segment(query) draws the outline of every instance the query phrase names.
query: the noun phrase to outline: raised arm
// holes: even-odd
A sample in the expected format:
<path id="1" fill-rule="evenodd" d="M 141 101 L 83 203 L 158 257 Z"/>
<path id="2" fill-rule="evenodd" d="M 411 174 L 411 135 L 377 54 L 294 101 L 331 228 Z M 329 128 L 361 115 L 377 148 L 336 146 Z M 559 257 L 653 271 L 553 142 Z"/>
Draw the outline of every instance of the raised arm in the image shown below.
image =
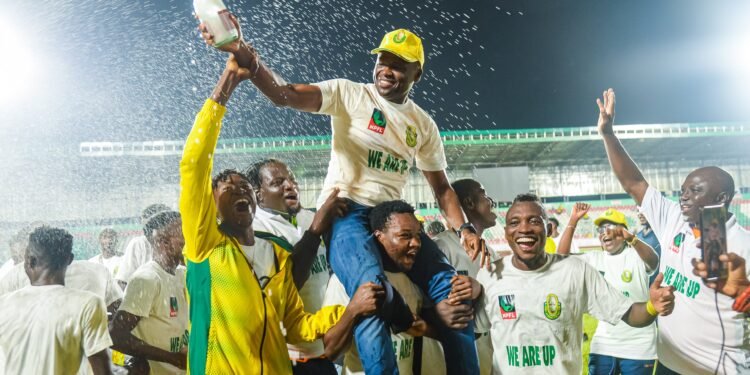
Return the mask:
<path id="1" fill-rule="evenodd" d="M 573 237 L 578 223 L 588 212 L 591 206 L 587 203 L 583 202 L 577 202 L 574 206 L 568 223 L 563 231 L 556 251 L 557 254 L 566 255 L 570 253 Z"/>
<path id="2" fill-rule="evenodd" d="M 602 136 L 609 161 L 615 174 L 625 191 L 640 205 L 648 188 L 648 184 L 637 166 L 614 133 L 613 129 L 613 125 L 615 114 L 615 91 L 611 88 L 603 93 L 603 98 L 595 100 L 600 110 L 597 127 L 600 135 Z"/>
<path id="3" fill-rule="evenodd" d="M 652 272 L 658 269 L 659 258 L 655 250 L 649 245 L 643 241 L 640 240 L 634 233 L 630 233 L 626 228 L 618 227 L 613 230 L 616 231 L 615 236 L 622 236 L 626 242 L 632 246 L 636 251 L 641 259 L 646 265 L 647 271 Z"/>
<path id="4" fill-rule="evenodd" d="M 257 51 L 243 39 L 240 25 L 232 14 L 231 18 L 240 34 L 237 41 L 219 47 L 220 50 L 231 53 L 236 56 L 240 66 L 247 68 L 250 74 L 249 78 L 262 93 L 277 106 L 293 108 L 300 111 L 311 112 L 317 112 L 321 107 L 323 98 L 320 88 L 314 85 L 304 84 L 290 84 L 272 70 L 261 60 Z M 213 35 L 209 33 L 205 24 L 201 23 L 199 29 L 206 43 L 210 46 L 214 45 Z"/>
<path id="5" fill-rule="evenodd" d="M 422 171 L 432 189 L 439 206 L 447 220 L 450 227 L 454 230 L 461 230 L 460 234 L 462 244 L 473 261 L 481 254 L 481 260 L 480 264 L 483 266 L 489 265 L 490 261 L 489 250 L 483 244 L 483 242 L 476 232 L 468 228 L 461 229 L 463 225 L 468 222 L 455 192 L 449 182 L 445 170 L 437 171 Z"/>
<path id="6" fill-rule="evenodd" d="M 196 117 L 193 127 L 187 138 L 180 163 L 180 200 L 179 204 L 185 241 L 184 252 L 188 260 L 196 262 L 204 260 L 215 243 L 219 242 L 221 237 L 216 221 L 216 208 L 212 191 L 211 180 L 214 153 L 220 132 L 222 119 L 226 111 L 226 104 L 233 91 L 242 80 L 248 77 L 248 71 L 239 67 L 235 58 L 230 56 L 225 69 L 212 94 Z"/>
<path id="7" fill-rule="evenodd" d="M 346 200 L 342 198 L 338 198 L 339 189 L 335 187 L 333 191 L 329 196 L 320 209 L 316 211 L 313 221 L 308 230 L 304 233 L 302 237 L 294 246 L 294 250 L 291 255 L 293 264 L 292 270 L 295 286 L 300 290 L 309 277 L 311 268 L 317 254 L 321 241 L 321 235 L 329 230 L 334 218 L 338 216 L 343 216 L 347 210 Z"/>

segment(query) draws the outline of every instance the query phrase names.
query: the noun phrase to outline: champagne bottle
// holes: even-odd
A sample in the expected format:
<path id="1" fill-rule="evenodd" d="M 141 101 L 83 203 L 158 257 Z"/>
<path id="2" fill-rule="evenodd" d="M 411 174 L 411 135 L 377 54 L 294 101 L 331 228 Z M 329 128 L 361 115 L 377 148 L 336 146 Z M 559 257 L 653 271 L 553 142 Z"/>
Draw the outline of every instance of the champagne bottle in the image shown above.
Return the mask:
<path id="1" fill-rule="evenodd" d="M 226 44 L 236 41 L 239 37 L 239 32 L 231 20 L 229 11 L 221 0 L 194 0 L 193 4 L 195 12 L 198 17 L 206 26 L 209 32 L 213 35 L 214 41 L 214 46 L 218 48 Z"/>

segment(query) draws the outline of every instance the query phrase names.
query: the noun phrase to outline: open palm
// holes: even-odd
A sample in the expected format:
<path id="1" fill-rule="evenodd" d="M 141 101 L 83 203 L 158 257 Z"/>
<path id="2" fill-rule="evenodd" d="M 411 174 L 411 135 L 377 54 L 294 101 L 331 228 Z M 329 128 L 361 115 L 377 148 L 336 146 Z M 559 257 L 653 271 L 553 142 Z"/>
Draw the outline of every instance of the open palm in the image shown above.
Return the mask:
<path id="1" fill-rule="evenodd" d="M 597 127 L 600 134 L 613 134 L 613 125 L 615 114 L 615 91 L 610 87 L 607 91 L 604 91 L 601 99 L 597 98 L 596 102 L 600 111 Z"/>

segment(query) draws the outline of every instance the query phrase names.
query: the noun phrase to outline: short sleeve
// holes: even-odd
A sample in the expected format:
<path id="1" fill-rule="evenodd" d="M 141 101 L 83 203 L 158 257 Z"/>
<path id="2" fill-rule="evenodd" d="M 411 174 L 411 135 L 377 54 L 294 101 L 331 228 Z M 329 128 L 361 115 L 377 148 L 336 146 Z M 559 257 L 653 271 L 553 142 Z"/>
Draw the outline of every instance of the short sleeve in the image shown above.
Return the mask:
<path id="1" fill-rule="evenodd" d="M 107 273 L 106 281 L 105 300 L 105 305 L 108 306 L 115 302 L 115 301 L 119 300 L 123 298 L 123 292 L 119 285 L 115 281 L 112 277 L 110 273 Z"/>
<path id="2" fill-rule="evenodd" d="M 582 261 L 584 274 L 584 293 L 580 294 L 586 299 L 587 312 L 598 319 L 614 325 L 620 321 L 625 313 L 629 310 L 633 302 L 626 297 L 619 291 L 610 285 L 600 273 L 594 267 Z"/>
<path id="3" fill-rule="evenodd" d="M 80 324 L 82 328 L 82 345 L 85 356 L 89 357 L 106 349 L 113 345 L 108 330 L 108 323 L 106 310 L 102 300 L 92 296 L 84 306 Z"/>
<path id="4" fill-rule="evenodd" d="M 147 277 L 143 272 L 138 274 L 134 275 L 126 288 L 124 297 L 119 309 L 140 317 L 147 317 L 149 316 L 157 294 L 158 283 L 156 279 Z"/>
<path id="5" fill-rule="evenodd" d="M 341 305 L 345 306 L 349 304 L 350 299 L 347 294 L 343 285 L 337 277 L 334 274 L 329 281 L 323 300 L 322 307 L 332 306 L 337 305 Z"/>
<path id="6" fill-rule="evenodd" d="M 654 232 L 660 238 L 668 229 L 680 224 L 675 221 L 682 220 L 680 207 L 678 203 L 670 200 L 665 197 L 657 190 L 649 185 L 641 203 L 640 210 L 644 215 L 648 221 Z"/>
<path id="7" fill-rule="evenodd" d="M 416 167 L 423 171 L 441 171 L 447 169 L 447 163 L 443 145 L 438 128 L 434 121 L 428 117 L 427 120 L 428 122 L 425 133 L 422 135 L 424 139 L 416 155 Z"/>
<path id="8" fill-rule="evenodd" d="M 343 79 L 333 79 L 312 84 L 320 88 L 322 96 L 321 108 L 316 113 L 334 116 L 339 114 L 345 110 L 342 98 L 342 93 L 345 89 L 346 85 L 348 81 Z"/>

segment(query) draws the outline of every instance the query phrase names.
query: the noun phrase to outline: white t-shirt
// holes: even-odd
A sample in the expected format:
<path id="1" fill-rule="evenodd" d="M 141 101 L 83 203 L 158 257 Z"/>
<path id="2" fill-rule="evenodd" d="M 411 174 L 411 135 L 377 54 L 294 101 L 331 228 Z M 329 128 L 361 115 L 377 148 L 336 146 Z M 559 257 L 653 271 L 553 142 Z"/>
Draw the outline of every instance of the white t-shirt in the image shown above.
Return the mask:
<path id="1" fill-rule="evenodd" d="M 8 259 L 7 261 L 3 263 L 0 267 L 0 280 L 9 272 L 11 271 L 15 264 L 14 263 L 13 259 Z"/>
<path id="2" fill-rule="evenodd" d="M 253 223 L 253 228 L 257 231 L 264 231 L 283 238 L 293 245 L 300 241 L 305 231 L 309 229 L 314 217 L 314 213 L 308 210 L 302 210 L 296 214 L 297 223 L 296 227 L 280 215 L 271 213 L 258 207 Z M 314 262 L 311 267 L 309 278 L 298 292 L 304 304 L 305 311 L 309 313 L 315 313 L 321 308 L 330 276 L 326 254 L 326 249 L 321 240 Z M 313 342 L 294 345 L 288 345 L 290 358 L 317 358 L 324 354 L 323 340 L 319 339 Z"/>
<path id="3" fill-rule="evenodd" d="M 385 274 L 388 280 L 401 295 L 414 314 L 420 311 L 423 298 L 420 289 L 415 285 L 411 281 L 405 273 L 394 273 L 385 271 Z M 414 353 L 414 337 L 403 332 L 391 335 L 394 350 L 396 357 L 398 369 L 401 375 L 407 375 L 412 374 L 412 370 Z M 346 292 L 344 286 L 334 274 L 330 280 L 325 296 L 323 306 L 342 305 L 348 305 L 350 299 Z M 356 346 L 356 342 L 352 344 L 346 353 L 344 358 L 342 375 L 364 374 L 364 370 Z"/>
<path id="4" fill-rule="evenodd" d="M 733 299 L 705 287 L 701 279 L 693 275 L 692 258 L 702 259 L 702 255 L 690 226 L 683 218 L 679 204 L 664 197 L 654 187 L 649 187 L 640 208 L 650 224 L 661 245 L 660 272 L 664 273 L 664 284 L 675 286 L 675 306 L 672 315 L 659 318 L 657 349 L 659 361 L 672 370 L 682 374 L 696 374 L 713 373 L 718 366 L 720 374 L 750 373 L 750 343 L 742 341 L 749 333 L 744 316 L 732 310 Z M 727 237 L 728 251 L 736 253 L 746 259 L 750 259 L 750 234 L 736 223 L 736 218 L 733 214 L 727 222 Z M 717 314 L 718 309 L 721 319 Z"/>
<path id="5" fill-rule="evenodd" d="M 646 302 L 649 298 L 649 277 L 654 271 L 647 270 L 646 264 L 632 247 L 627 247 L 617 255 L 611 255 L 605 251 L 591 251 L 579 256 L 596 269 L 613 287 L 621 292 L 633 302 Z M 657 358 L 656 347 L 656 324 L 653 323 L 647 327 L 640 328 L 632 327 L 623 321 L 619 321 L 614 325 L 604 322 L 599 323 L 591 343 L 591 353 L 628 359 L 641 360 L 652 360 Z"/>
<path id="6" fill-rule="evenodd" d="M 153 252 L 151 245 L 145 235 L 141 235 L 133 238 L 128 242 L 119 266 L 114 278 L 119 281 L 128 282 L 133 273 L 142 265 L 152 260 Z"/>
<path id="7" fill-rule="evenodd" d="M 120 256 L 112 256 L 109 258 L 103 258 L 102 254 L 99 254 L 89 259 L 89 261 L 100 264 L 104 265 L 110 272 L 110 274 L 114 277 L 118 270 L 122 257 Z"/>
<path id="8" fill-rule="evenodd" d="M 75 374 L 87 358 L 109 347 L 112 343 L 107 328 L 107 316 L 105 307 L 101 299 L 91 293 L 60 285 L 49 285 L 45 286 L 29 286 L 0 297 L 0 366 L 0 374 Z"/>
<path id="9" fill-rule="evenodd" d="M 340 188 L 340 197 L 347 198 L 366 206 L 374 206 L 379 203 L 400 198 L 409 175 L 409 170 L 416 160 L 416 167 L 425 171 L 441 171 L 447 167 L 444 151 L 438 128 L 430 116 L 410 99 L 402 104 L 392 103 L 381 97 L 373 84 L 356 83 L 342 78 L 316 83 L 322 93 L 322 103 L 319 113 L 331 116 L 332 132 L 332 150 L 327 175 L 318 202 L 319 208 L 335 187 Z"/>
<path id="10" fill-rule="evenodd" d="M 435 236 L 433 240 L 443 252 L 446 256 L 449 262 L 456 270 L 458 274 L 466 275 L 476 279 L 478 272 L 480 268 L 481 256 L 474 261 L 472 261 L 461 244 L 459 236 L 453 231 L 447 230 Z M 491 374 L 493 350 L 490 336 L 485 331 L 476 341 L 477 350 L 479 358 L 480 370 L 480 375 L 486 375 Z M 494 251 L 490 251 L 490 256 L 492 261 L 497 260 Z M 427 348 L 431 351 L 435 349 Z M 425 342 L 425 346 L 429 345 Z M 444 369 L 441 373 L 445 373 Z"/>
<path id="11" fill-rule="evenodd" d="M 74 261 L 66 268 L 65 281 L 66 287 L 90 292 L 102 299 L 106 307 L 122 298 L 123 293 L 120 287 L 115 283 L 106 267 L 102 265 L 87 261 Z M 30 285 L 30 281 L 24 270 L 24 263 L 18 263 L 4 278 L 0 279 L 0 296 L 23 288 Z"/>
<path id="12" fill-rule="evenodd" d="M 189 311 L 185 291 L 185 276 L 183 268 L 177 268 L 174 276 L 170 274 L 154 261 L 150 261 L 138 269 L 132 276 L 126 288 L 122 303 L 118 308 L 141 318 L 133 331 L 133 335 L 150 345 L 171 352 L 181 352 L 188 343 L 188 323 Z M 153 361 L 149 361 L 152 375 L 167 374 L 184 374 L 185 372 L 168 363 Z"/>
<path id="13" fill-rule="evenodd" d="M 274 251 L 273 244 L 269 241 L 255 237 L 255 244 L 251 246 L 240 245 L 241 250 L 250 264 L 252 269 L 259 281 L 264 287 L 263 278 L 269 278 L 277 272 L 277 262 Z"/>
<path id="14" fill-rule="evenodd" d="M 477 279 L 485 288 L 484 297 L 477 309 L 476 328 L 480 333 L 489 327 L 494 348 L 493 373 L 513 374 L 521 371 L 542 374 L 581 374 L 582 317 L 587 312 L 600 320 L 614 324 L 618 322 L 633 303 L 614 288 L 592 267 L 581 259 L 557 254 L 546 254 L 546 263 L 535 271 L 521 271 L 512 264 L 512 256 L 502 258 L 491 264 L 491 271 L 480 269 Z"/>

